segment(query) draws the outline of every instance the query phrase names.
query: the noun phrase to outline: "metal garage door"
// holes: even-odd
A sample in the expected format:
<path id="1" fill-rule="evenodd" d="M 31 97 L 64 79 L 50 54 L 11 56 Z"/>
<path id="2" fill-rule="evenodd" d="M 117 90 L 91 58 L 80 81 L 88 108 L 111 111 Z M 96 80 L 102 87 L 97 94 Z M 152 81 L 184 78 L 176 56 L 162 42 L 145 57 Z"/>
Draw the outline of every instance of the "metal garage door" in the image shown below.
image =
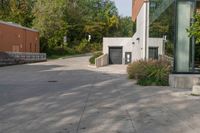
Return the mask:
<path id="1" fill-rule="evenodd" d="M 122 64 L 122 47 L 110 47 L 109 50 L 109 64 Z"/>

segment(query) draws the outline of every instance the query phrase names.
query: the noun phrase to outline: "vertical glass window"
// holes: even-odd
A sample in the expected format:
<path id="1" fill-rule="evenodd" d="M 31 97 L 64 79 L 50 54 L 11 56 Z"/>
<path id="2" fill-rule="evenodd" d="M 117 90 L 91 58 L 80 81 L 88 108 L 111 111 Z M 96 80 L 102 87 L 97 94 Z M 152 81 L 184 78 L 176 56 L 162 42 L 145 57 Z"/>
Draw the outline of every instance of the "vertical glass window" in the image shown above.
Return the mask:
<path id="1" fill-rule="evenodd" d="M 188 32 L 187 34 L 186 29 L 190 27 L 191 11 L 191 3 L 187 1 L 178 1 L 177 4 L 177 25 L 176 29 L 177 33 L 176 42 L 176 60 L 175 64 L 176 66 L 175 68 L 177 72 L 189 72 L 190 64 L 190 38 L 188 36 Z"/>
<path id="2" fill-rule="evenodd" d="M 195 62 L 194 66 L 195 68 L 195 72 L 200 72 L 200 44 L 195 44 Z M 196 6 L 196 13 L 200 14 L 200 1 L 197 1 Z"/>
<path id="3" fill-rule="evenodd" d="M 191 23 L 191 19 L 193 16 L 193 11 L 194 13 L 193 6 L 193 2 L 186 0 L 178 0 L 177 3 L 177 11 L 176 16 L 177 20 L 176 27 L 176 36 L 175 59 L 175 71 L 178 72 L 191 72 L 192 70 L 191 65 L 192 67 L 191 63 L 193 56 L 191 59 L 192 53 L 193 51 L 191 50 L 192 46 L 191 41 L 188 35 L 187 29 L 190 27 Z"/>
<path id="4" fill-rule="evenodd" d="M 175 32 L 174 34 L 175 28 L 175 22 L 174 18 L 175 14 L 175 4 L 174 0 L 151 0 L 150 3 L 150 20 L 149 33 L 149 37 L 152 38 L 162 38 L 165 36 L 167 37 L 167 41 L 165 45 L 165 54 L 171 57 L 173 57 L 174 52 L 174 47 L 175 41 L 174 43 Z"/>
<path id="5" fill-rule="evenodd" d="M 174 72 L 181 72 L 185 73 L 190 72 L 197 72 L 200 68 L 200 44 L 195 44 L 195 51 L 193 50 L 194 45 L 191 40 L 187 31 L 187 30 L 191 25 L 191 19 L 193 18 L 194 12 L 194 7 L 196 0 L 150 0 L 150 10 L 149 19 L 150 23 L 149 28 L 149 37 L 152 38 L 162 38 L 163 36 L 167 36 L 167 41 L 165 45 L 165 53 L 167 56 L 174 57 Z M 197 0 L 197 12 L 200 12 L 200 4 Z"/>

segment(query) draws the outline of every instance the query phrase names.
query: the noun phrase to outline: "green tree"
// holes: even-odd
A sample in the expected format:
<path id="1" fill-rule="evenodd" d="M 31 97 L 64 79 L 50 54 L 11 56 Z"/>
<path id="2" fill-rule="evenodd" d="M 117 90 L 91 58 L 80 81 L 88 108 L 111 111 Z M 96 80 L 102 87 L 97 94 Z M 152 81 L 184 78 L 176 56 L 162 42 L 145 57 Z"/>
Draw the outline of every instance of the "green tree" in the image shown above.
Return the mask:
<path id="1" fill-rule="evenodd" d="M 200 15 L 198 12 L 194 17 L 195 21 L 191 26 L 188 30 L 187 28 L 188 34 L 189 32 L 189 37 L 195 37 L 196 42 L 195 49 L 195 61 L 200 62 Z"/>
<path id="2" fill-rule="evenodd" d="M 0 3 L 0 19 L 5 21 L 9 21 L 17 23 L 27 27 L 31 27 L 32 26 L 32 22 L 34 18 L 31 12 L 34 4 L 34 0 L 1 0 Z"/>
<path id="3" fill-rule="evenodd" d="M 200 41 L 200 14 L 196 14 L 194 17 L 195 21 L 192 25 L 187 31 L 189 32 L 189 36 L 191 37 L 194 36 L 196 40 L 196 44 L 197 42 L 199 45 Z"/>
<path id="4" fill-rule="evenodd" d="M 103 37 L 129 36 L 132 36 L 132 22 L 130 18 L 124 18 L 119 16 L 117 9 L 113 1 L 109 0 L 0 0 L 0 19 L 4 21 L 9 21 L 17 23 L 27 27 L 36 28 L 40 33 L 41 50 L 48 53 L 60 48 L 65 50 L 67 49 L 71 51 L 78 49 L 78 52 L 88 52 L 90 49 L 85 50 L 83 47 L 87 39 L 89 34 L 92 35 L 92 38 L 89 45 L 89 43 L 86 45 L 90 47 L 92 51 L 99 50 L 102 42 Z M 64 45 L 63 41 L 63 37 L 67 35 L 67 45 Z"/>
<path id="5" fill-rule="evenodd" d="M 127 37 L 132 37 L 133 35 L 136 31 L 136 27 L 135 22 L 133 22 L 131 17 L 120 17 L 119 22 L 119 29 L 117 33 L 118 35 L 116 36 Z"/>
<path id="6" fill-rule="evenodd" d="M 36 2 L 33 10 L 33 14 L 35 18 L 33 22 L 34 28 L 38 29 L 40 31 L 40 35 L 42 39 L 41 45 L 42 50 L 45 51 L 48 49 L 52 49 L 58 46 L 63 46 L 63 37 L 66 35 L 67 31 L 67 26 L 65 13 L 66 5 L 65 0 L 41 0 Z"/>

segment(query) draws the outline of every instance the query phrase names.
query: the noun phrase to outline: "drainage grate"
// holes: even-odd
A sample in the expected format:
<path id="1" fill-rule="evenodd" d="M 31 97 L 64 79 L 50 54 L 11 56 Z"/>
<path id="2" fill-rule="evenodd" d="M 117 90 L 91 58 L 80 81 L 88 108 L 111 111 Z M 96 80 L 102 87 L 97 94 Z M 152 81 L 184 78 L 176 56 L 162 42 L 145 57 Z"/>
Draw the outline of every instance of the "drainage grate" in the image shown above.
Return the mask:
<path id="1" fill-rule="evenodd" d="M 47 82 L 52 83 L 59 82 L 55 80 L 51 80 Z"/>

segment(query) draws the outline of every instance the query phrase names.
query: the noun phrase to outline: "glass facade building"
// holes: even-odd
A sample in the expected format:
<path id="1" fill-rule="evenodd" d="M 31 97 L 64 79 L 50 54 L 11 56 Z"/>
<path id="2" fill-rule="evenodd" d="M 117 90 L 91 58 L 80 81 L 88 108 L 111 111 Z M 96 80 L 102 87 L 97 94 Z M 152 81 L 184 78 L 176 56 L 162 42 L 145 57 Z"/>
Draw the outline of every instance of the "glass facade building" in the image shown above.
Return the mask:
<path id="1" fill-rule="evenodd" d="M 191 37 L 189 37 L 189 33 L 187 31 L 191 25 L 194 21 L 193 17 L 196 11 L 198 11 L 200 3 L 198 0 L 150 0 L 149 3 L 149 37 L 167 37 L 167 40 L 165 44 L 165 53 L 169 56 L 174 57 L 174 73 L 200 73 L 200 44 L 196 44 L 195 42 L 195 38 Z"/>

